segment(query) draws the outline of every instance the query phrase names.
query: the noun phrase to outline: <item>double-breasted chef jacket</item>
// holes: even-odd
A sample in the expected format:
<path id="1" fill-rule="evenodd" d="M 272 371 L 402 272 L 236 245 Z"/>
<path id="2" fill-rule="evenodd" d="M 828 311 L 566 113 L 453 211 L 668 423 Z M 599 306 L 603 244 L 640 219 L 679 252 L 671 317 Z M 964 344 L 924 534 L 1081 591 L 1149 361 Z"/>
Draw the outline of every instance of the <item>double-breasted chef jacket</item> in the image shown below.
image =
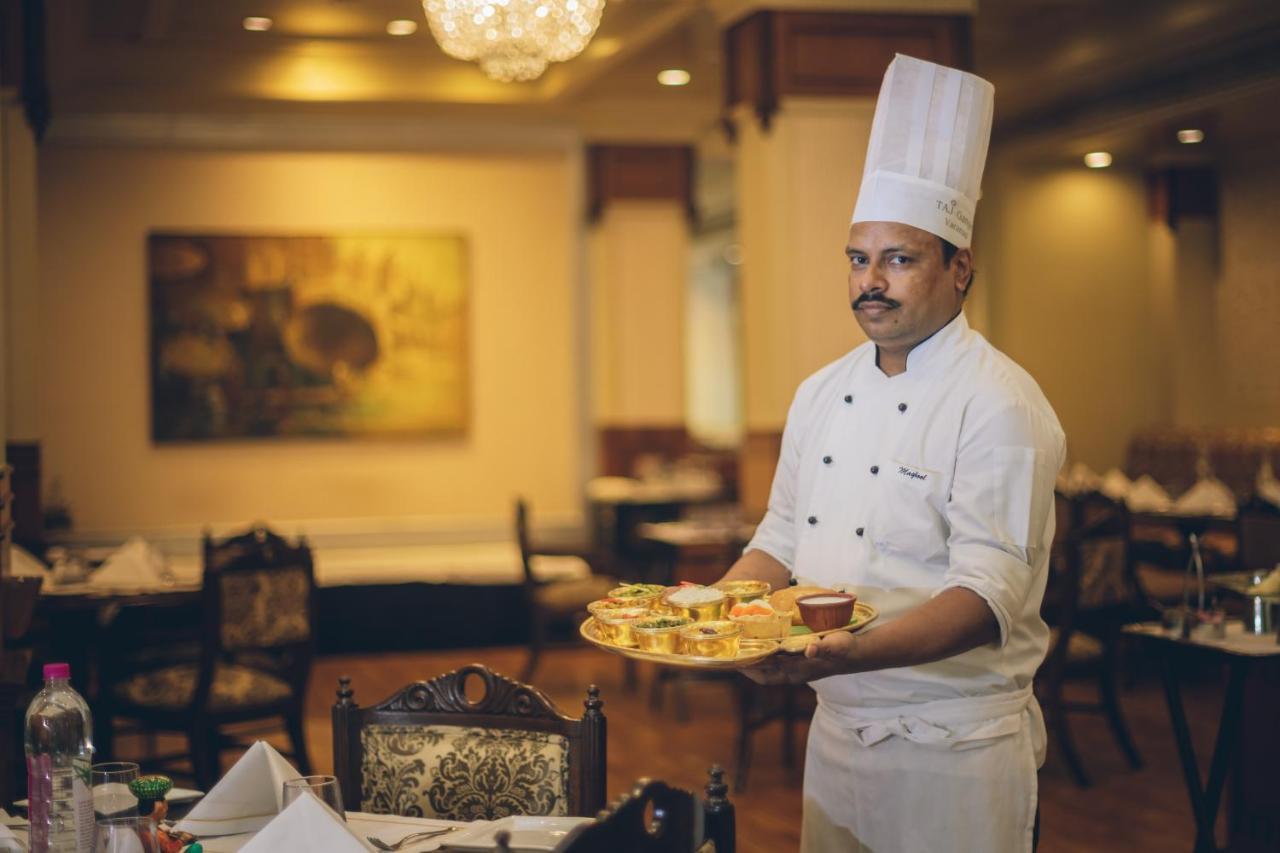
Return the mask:
<path id="1" fill-rule="evenodd" d="M 1053 486 L 1065 452 L 1064 436 L 1055 414 L 1031 376 L 970 328 L 963 312 L 909 353 L 905 372 L 889 378 L 877 367 L 875 343 L 868 342 L 809 377 L 798 389 L 789 412 L 766 516 L 746 550 L 761 550 L 781 562 L 800 583 L 847 589 L 880 610 L 880 627 L 950 587 L 969 588 L 988 604 L 999 626 L 999 641 L 930 664 L 824 678 L 812 683 L 820 703 L 810 734 L 805 789 L 804 850 L 1028 850 L 1036 799 L 1035 769 L 1044 761 L 1044 726 L 1030 686 L 1047 648 L 1049 632 L 1040 615 L 1054 525 Z"/>

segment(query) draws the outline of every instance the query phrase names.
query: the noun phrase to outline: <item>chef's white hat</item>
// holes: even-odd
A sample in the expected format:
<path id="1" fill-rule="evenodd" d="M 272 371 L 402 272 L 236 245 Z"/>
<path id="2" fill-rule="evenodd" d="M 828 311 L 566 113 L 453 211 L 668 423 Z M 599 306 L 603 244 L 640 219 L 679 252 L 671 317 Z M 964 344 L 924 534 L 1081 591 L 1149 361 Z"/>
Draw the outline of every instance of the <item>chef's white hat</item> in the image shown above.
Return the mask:
<path id="1" fill-rule="evenodd" d="M 912 225 L 941 237 L 961 248 L 970 246 L 973 220 L 986 158 L 992 122 L 994 88 L 989 82 L 969 73 L 898 54 L 887 68 L 876 106 L 863 178 L 852 221 L 887 221 Z"/>

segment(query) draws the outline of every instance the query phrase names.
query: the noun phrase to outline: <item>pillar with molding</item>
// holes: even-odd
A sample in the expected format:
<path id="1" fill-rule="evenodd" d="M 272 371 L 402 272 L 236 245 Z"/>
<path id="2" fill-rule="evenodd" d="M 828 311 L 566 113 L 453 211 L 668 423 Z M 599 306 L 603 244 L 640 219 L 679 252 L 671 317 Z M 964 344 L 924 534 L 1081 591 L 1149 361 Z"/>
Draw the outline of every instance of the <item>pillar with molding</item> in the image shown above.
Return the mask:
<path id="1" fill-rule="evenodd" d="M 920 14 L 887 14 L 839 9 L 816 11 L 752 7 L 728 21 L 724 39 L 725 125 L 736 145 L 737 219 L 743 254 L 741 277 L 746 437 L 740 459 L 740 497 L 747 517 L 759 517 L 765 510 L 788 407 L 797 386 L 808 375 L 865 340 L 848 306 L 844 250 L 881 79 L 896 52 L 956 67 L 969 67 L 969 3 L 925 2 Z"/>
<path id="2" fill-rule="evenodd" d="M 588 150 L 589 215 L 591 222 L 588 240 L 591 317 L 591 379 L 592 417 L 600 453 L 599 472 L 611 475 L 629 475 L 637 457 L 650 452 L 673 457 L 686 449 L 684 319 L 688 272 L 692 187 L 693 149 L 684 146 L 626 145 L 592 145 Z"/>

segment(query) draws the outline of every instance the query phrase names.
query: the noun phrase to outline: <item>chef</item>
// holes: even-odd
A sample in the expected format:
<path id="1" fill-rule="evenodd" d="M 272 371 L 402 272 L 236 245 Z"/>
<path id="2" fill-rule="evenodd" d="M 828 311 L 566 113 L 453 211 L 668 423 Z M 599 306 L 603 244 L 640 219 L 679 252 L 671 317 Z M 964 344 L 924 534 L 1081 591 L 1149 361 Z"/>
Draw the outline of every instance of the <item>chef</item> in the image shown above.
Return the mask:
<path id="1" fill-rule="evenodd" d="M 970 328 L 962 308 L 974 278 L 970 240 L 992 120 L 993 86 L 972 74 L 898 55 L 887 69 L 874 116 L 864 174 L 848 238 L 848 296 L 857 322 L 870 340 L 802 382 L 790 407 L 766 515 L 743 556 L 725 576 L 844 589 L 878 608 L 880 618 L 864 632 L 831 634 L 812 643 L 803 655 L 775 655 L 747 673 L 762 683 L 810 683 L 819 697 L 807 747 L 801 848 L 808 853 L 835 851 L 1023 851 L 1033 849 L 1037 810 L 1037 770 L 1044 758 L 1045 730 L 1031 681 L 1046 651 L 1049 633 L 1039 614 L 1053 532 L 1053 484 L 1064 457 L 1064 433 L 1034 379 Z"/>

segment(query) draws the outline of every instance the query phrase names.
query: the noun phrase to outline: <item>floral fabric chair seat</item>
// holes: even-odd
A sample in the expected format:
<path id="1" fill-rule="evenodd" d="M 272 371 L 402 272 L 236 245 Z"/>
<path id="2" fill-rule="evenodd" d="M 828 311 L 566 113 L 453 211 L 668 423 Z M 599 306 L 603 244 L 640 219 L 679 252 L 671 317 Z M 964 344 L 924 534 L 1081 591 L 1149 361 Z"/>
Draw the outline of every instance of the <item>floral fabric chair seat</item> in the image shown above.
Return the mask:
<path id="1" fill-rule="evenodd" d="M 135 675 L 117 686 L 115 692 L 118 698 L 133 706 L 172 710 L 190 707 L 194 697 L 199 670 L 199 664 L 181 664 Z M 211 710 L 225 711 L 272 703 L 290 697 L 290 684 L 273 675 L 250 667 L 231 664 L 219 664 L 215 669 L 210 695 Z"/>
<path id="2" fill-rule="evenodd" d="M 376 724 L 361 729 L 362 761 L 361 812 L 469 821 L 497 819 L 513 815 L 567 816 L 570 772 L 566 737 L 547 732 L 440 725 L 425 726 Z"/>

